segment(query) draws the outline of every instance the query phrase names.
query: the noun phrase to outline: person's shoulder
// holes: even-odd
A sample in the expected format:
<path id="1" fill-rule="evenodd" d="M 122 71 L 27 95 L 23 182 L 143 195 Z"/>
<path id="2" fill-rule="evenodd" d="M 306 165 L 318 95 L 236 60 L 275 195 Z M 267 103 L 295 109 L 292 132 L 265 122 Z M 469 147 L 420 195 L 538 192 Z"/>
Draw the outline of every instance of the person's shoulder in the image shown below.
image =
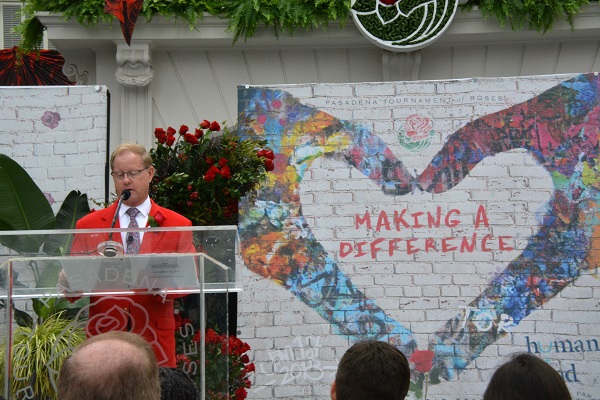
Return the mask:
<path id="1" fill-rule="evenodd" d="M 105 209 L 95 210 L 91 210 L 90 213 L 84 216 L 77 221 L 77 227 L 81 228 L 82 227 L 94 227 L 92 225 L 98 221 L 107 219 L 108 217 L 112 218 L 112 214 L 114 214 L 114 211 L 110 211 L 111 207 L 103 208 Z"/>
<path id="2" fill-rule="evenodd" d="M 190 226 L 192 225 L 191 221 L 186 217 L 174 211 L 167 208 L 162 207 L 155 203 L 153 203 L 153 207 L 156 207 L 157 213 L 160 212 L 164 217 L 164 225 L 162 223 L 161 226 Z"/>

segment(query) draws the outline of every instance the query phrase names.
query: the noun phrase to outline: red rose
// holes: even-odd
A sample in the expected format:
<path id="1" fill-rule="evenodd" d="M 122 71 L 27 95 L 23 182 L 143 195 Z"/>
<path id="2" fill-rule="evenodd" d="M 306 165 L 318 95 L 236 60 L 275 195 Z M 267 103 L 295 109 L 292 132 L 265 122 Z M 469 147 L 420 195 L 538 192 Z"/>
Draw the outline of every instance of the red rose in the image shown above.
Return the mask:
<path id="1" fill-rule="evenodd" d="M 192 192 L 189 196 L 190 198 L 191 199 L 193 200 L 198 199 L 199 195 L 197 191 Z"/>
<path id="2" fill-rule="evenodd" d="M 221 167 L 225 166 L 228 162 L 228 160 L 224 158 L 221 158 L 218 163 Z"/>
<path id="3" fill-rule="evenodd" d="M 242 353 L 244 353 L 250 350 L 251 348 L 248 343 L 243 342 L 242 346 L 239 348 Z"/>
<path id="4" fill-rule="evenodd" d="M 166 135 L 166 133 L 164 129 L 162 128 L 155 128 L 155 129 L 154 133 L 157 138 L 160 135 Z"/>
<path id="5" fill-rule="evenodd" d="M 231 174 L 230 170 L 228 166 L 223 166 L 220 172 L 223 177 L 227 179 L 231 178 Z"/>
<path id="6" fill-rule="evenodd" d="M 204 132 L 200 129 L 196 128 L 195 131 L 194 136 L 195 136 L 199 139 L 203 136 Z"/>
<path id="7" fill-rule="evenodd" d="M 174 315 L 175 323 L 175 328 L 176 330 L 180 329 L 183 325 L 183 320 L 180 314 L 179 313 Z"/>
<path id="8" fill-rule="evenodd" d="M 245 366 L 245 370 L 247 373 L 250 372 L 255 372 L 255 367 L 254 363 L 251 363 Z"/>
<path id="9" fill-rule="evenodd" d="M 162 224 L 165 218 L 165 217 L 159 210 L 154 216 L 154 218 L 156 222 L 159 226 Z"/>
<path id="10" fill-rule="evenodd" d="M 213 165 L 215 161 L 214 158 L 210 157 L 206 157 L 205 160 L 205 162 L 209 165 Z"/>
<path id="11" fill-rule="evenodd" d="M 239 400 L 245 399 L 247 395 L 247 391 L 242 386 L 235 391 L 235 399 L 241 399 Z"/>
<path id="12" fill-rule="evenodd" d="M 220 341 L 220 337 L 214 330 L 210 329 L 209 328 L 206 332 L 205 337 L 205 343 L 210 344 L 218 343 Z"/>
<path id="13" fill-rule="evenodd" d="M 210 124 L 210 121 L 209 121 L 205 119 L 206 120 L 204 120 L 199 124 L 200 128 L 205 129 L 209 128 Z"/>
<path id="14" fill-rule="evenodd" d="M 432 363 L 435 353 L 429 350 L 417 350 L 411 355 L 408 361 L 415 363 L 415 368 L 418 372 L 425 373 L 429 372 L 432 368 Z"/>
<path id="15" fill-rule="evenodd" d="M 186 125 L 181 125 L 179 130 L 179 134 L 181 135 L 185 135 L 189 130 L 189 127 Z"/>
<path id="16" fill-rule="evenodd" d="M 172 136 L 176 133 L 175 129 L 169 126 L 167 129 L 167 135 Z"/>
<path id="17" fill-rule="evenodd" d="M 220 131 L 221 128 L 218 122 L 214 121 L 209 125 L 208 129 L 210 129 L 212 131 Z"/>
<path id="18" fill-rule="evenodd" d="M 204 181 L 209 182 L 215 179 L 216 175 L 216 174 L 220 173 L 219 169 L 214 165 L 212 165 L 205 175 L 204 177 Z"/>
<path id="19" fill-rule="evenodd" d="M 272 159 L 266 159 L 264 160 L 265 170 L 268 171 L 273 171 L 275 167 L 274 163 Z"/>
<path id="20" fill-rule="evenodd" d="M 175 137 L 173 136 L 167 136 L 166 139 L 166 143 L 168 146 L 172 146 L 175 141 Z"/>
<path id="21" fill-rule="evenodd" d="M 165 143 L 167 139 L 167 135 L 155 132 L 155 135 L 159 144 L 163 144 Z"/>
<path id="22" fill-rule="evenodd" d="M 186 142 L 187 142 L 193 145 L 196 144 L 198 144 L 198 138 L 193 135 L 188 133 L 189 134 L 185 134 L 184 138 Z"/>
<path id="23" fill-rule="evenodd" d="M 187 188 L 188 191 L 192 191 L 193 187 L 192 185 L 188 185 Z"/>
<path id="24" fill-rule="evenodd" d="M 274 154 L 272 150 L 264 149 L 262 149 L 257 152 L 257 156 L 266 158 L 271 160 L 274 158 Z"/>
<path id="25" fill-rule="evenodd" d="M 178 354 L 176 357 L 176 361 L 178 365 L 181 364 L 186 364 L 191 363 L 191 361 L 186 355 L 182 354 Z"/>

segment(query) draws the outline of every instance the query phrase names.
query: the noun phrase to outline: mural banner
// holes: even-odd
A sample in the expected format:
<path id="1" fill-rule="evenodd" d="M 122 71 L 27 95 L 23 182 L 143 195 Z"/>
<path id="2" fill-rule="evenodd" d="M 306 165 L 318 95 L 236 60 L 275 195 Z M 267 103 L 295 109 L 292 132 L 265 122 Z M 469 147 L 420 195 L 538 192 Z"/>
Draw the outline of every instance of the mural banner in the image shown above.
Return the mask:
<path id="1" fill-rule="evenodd" d="M 511 353 L 528 352 L 542 357 L 562 375 L 575 399 L 600 399 L 600 279 L 598 275 L 599 211 L 598 137 L 600 130 L 600 79 L 597 73 L 564 75 L 405 82 L 260 86 L 239 86 L 239 135 L 267 139 L 275 154 L 275 169 L 254 202 L 241 203 L 239 227 L 243 262 L 251 274 L 240 302 L 242 336 L 253 346 L 258 371 L 253 391 L 271 391 L 272 398 L 327 398 L 327 392 L 317 389 L 333 381 L 337 362 L 350 343 L 365 339 L 385 340 L 397 346 L 411 361 L 411 399 L 480 399 L 492 373 Z M 273 306 L 278 301 L 295 305 Z M 314 356 L 306 355 L 308 345 Z"/>

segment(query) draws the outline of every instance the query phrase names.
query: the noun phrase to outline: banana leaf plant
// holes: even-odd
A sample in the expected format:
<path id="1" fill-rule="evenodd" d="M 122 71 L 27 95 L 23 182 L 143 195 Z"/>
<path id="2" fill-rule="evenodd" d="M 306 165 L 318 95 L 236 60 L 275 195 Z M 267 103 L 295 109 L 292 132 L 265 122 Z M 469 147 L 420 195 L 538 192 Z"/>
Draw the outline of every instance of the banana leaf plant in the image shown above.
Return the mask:
<path id="1" fill-rule="evenodd" d="M 74 229 L 77 220 L 90 212 L 87 195 L 74 190 L 69 193 L 55 216 L 48 200 L 26 171 L 16 162 L 6 155 L 0 153 L 0 231 L 31 230 Z M 68 254 L 72 240 L 72 235 L 8 235 L 0 236 L 0 244 L 22 255 L 39 255 L 58 256 L 62 254 Z M 58 313 L 67 318 L 75 314 L 83 304 L 84 300 L 72 303 L 63 298 L 32 299 L 33 309 L 37 316 L 37 324 Z M 57 282 L 61 267 L 58 262 L 41 270 L 33 260 L 30 264 L 37 287 L 47 287 Z M 20 326 L 32 327 L 34 323 L 33 318 L 27 313 L 14 308 L 16 322 Z M 0 286 L 6 283 L 5 270 L 0 277 Z M 15 284 L 19 286 L 18 277 L 14 277 Z"/>

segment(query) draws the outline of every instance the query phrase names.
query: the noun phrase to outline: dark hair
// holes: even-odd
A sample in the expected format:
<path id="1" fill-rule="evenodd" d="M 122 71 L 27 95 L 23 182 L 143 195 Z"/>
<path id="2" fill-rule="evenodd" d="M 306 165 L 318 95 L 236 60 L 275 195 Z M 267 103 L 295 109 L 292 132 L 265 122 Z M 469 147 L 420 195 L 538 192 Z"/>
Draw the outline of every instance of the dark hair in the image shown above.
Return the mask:
<path id="1" fill-rule="evenodd" d="M 410 370 L 408 362 L 403 353 L 394 346 L 386 342 L 371 340 L 357 342 L 346 351 L 339 364 L 335 380 L 335 394 L 337 400 L 400 400 L 405 398 L 409 390 L 410 378 Z"/>
<path id="2" fill-rule="evenodd" d="M 547 363 L 538 357 L 527 353 L 520 353 L 512 356 L 511 360 L 502 365 L 496 370 L 491 379 L 483 396 L 483 400 L 571 400 L 571 396 L 565 383 L 559 373 Z"/>
<path id="3" fill-rule="evenodd" d="M 159 372 L 161 388 L 161 400 L 200 400 L 200 393 L 194 381 L 183 371 L 178 369 L 165 367 L 160 367 Z"/>
<path id="4" fill-rule="evenodd" d="M 64 361 L 60 370 L 58 382 L 58 398 L 62 400 L 109 400 L 113 399 L 126 400 L 160 400 L 160 384 L 156 359 L 151 346 L 143 337 L 130 332 L 112 331 L 89 338 L 74 350 L 73 354 Z"/>

